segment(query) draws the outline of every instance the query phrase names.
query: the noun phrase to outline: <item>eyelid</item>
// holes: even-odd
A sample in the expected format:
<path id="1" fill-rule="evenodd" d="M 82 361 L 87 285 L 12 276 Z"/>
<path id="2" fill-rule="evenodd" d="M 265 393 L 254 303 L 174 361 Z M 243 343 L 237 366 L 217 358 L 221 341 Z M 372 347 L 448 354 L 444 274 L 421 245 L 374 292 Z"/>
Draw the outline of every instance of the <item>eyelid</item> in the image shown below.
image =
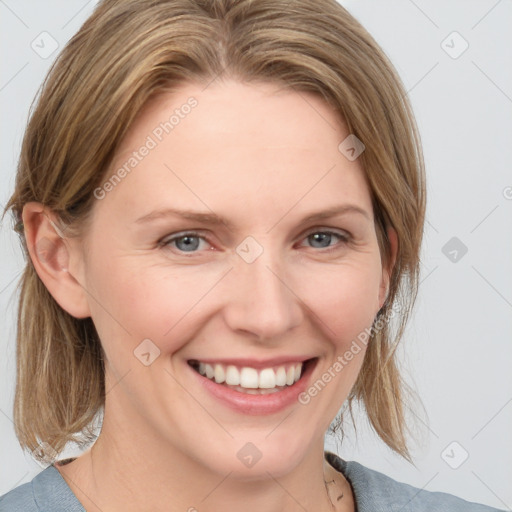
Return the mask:
<path id="1" fill-rule="evenodd" d="M 159 242 L 163 242 L 168 240 L 170 239 L 174 239 L 182 237 L 189 235 L 193 235 L 195 236 L 199 235 L 201 236 L 205 236 L 206 232 L 200 229 L 188 229 L 190 230 L 177 231 L 179 232 L 172 233 L 165 236 L 160 239 Z"/>
<path id="2" fill-rule="evenodd" d="M 325 226 L 321 226 L 319 227 L 314 227 L 305 231 L 302 237 L 305 237 L 318 232 L 335 234 L 341 237 L 347 238 L 351 238 L 351 234 L 347 231 L 340 228 L 336 228 Z"/>

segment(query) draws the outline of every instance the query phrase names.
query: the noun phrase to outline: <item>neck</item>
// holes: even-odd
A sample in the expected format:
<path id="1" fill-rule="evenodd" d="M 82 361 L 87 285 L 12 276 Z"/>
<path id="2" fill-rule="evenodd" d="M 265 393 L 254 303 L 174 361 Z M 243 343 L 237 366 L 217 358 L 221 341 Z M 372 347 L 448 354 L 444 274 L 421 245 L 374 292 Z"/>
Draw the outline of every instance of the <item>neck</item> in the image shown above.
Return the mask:
<path id="1" fill-rule="evenodd" d="M 324 511 L 354 511 L 351 487 L 343 476 L 328 464 L 324 458 L 323 439 L 319 439 L 291 471 L 281 474 L 255 466 L 255 472 L 242 474 L 236 471 L 219 472 L 206 467 L 155 434 L 149 435 L 139 435 L 145 430 L 135 422 L 111 422 L 106 412 L 101 433 L 91 449 L 69 464 L 58 468 L 71 489 L 88 512 L 151 510 L 155 512 L 171 512 L 175 511 L 204 512 L 227 510 L 286 512 L 309 510 Z"/>

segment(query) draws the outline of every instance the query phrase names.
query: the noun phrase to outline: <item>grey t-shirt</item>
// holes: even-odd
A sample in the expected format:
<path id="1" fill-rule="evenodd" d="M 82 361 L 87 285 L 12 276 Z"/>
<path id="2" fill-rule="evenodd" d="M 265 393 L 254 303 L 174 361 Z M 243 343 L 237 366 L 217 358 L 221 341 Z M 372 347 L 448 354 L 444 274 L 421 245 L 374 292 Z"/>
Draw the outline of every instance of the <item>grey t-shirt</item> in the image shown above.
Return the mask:
<path id="1" fill-rule="evenodd" d="M 378 472 L 365 467 L 356 462 L 343 460 L 334 453 L 326 451 L 325 458 L 334 468 L 343 473 L 352 486 L 358 512 L 499 512 L 498 509 L 469 502 L 445 493 L 426 491 L 394 480 Z M 14 489 L 0 497 L 0 512 L 85 512 L 85 510 L 56 468 L 51 464 L 29 482 Z"/>

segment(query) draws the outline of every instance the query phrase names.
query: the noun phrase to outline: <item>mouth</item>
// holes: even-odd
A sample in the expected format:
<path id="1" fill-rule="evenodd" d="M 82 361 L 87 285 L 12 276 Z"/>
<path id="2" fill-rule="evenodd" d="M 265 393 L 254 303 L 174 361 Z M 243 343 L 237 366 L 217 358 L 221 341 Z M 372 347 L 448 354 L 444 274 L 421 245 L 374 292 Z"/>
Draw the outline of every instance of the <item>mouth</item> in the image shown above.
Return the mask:
<path id="1" fill-rule="evenodd" d="M 197 373 L 203 377 L 219 385 L 241 393 L 252 395 L 262 395 L 278 393 L 291 388 L 304 377 L 305 373 L 310 373 L 318 358 L 314 357 L 308 359 L 284 362 L 280 364 L 265 366 L 260 363 L 253 365 L 229 364 L 211 361 L 202 361 L 195 359 L 187 360 L 188 365 Z"/>

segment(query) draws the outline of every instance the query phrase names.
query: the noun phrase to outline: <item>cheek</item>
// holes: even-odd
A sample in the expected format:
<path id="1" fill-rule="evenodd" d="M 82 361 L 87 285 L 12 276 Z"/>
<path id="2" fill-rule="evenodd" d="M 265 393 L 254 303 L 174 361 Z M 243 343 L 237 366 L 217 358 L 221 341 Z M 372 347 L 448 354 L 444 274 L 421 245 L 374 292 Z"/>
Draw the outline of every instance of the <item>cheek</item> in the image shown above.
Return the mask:
<path id="1" fill-rule="evenodd" d="M 207 272 L 203 269 L 159 267 L 145 267 L 135 258 L 123 265 L 123 259 L 119 258 L 114 266 L 101 261 L 92 269 L 90 285 L 98 299 L 91 304 L 93 319 L 103 344 L 119 350 L 129 348 L 133 351 L 144 339 L 151 339 L 161 351 L 171 353 L 177 351 L 193 337 L 193 329 L 200 329 L 200 318 L 203 314 L 206 301 L 202 304 L 201 299 L 205 297 L 219 279 L 218 271 Z"/>
<path id="2" fill-rule="evenodd" d="M 381 272 L 379 258 L 362 259 L 323 270 L 318 270 L 314 273 L 304 273 L 310 277 L 303 280 L 300 295 L 311 310 L 315 313 L 314 317 L 318 319 L 318 327 L 323 330 L 326 337 L 335 343 L 340 350 L 345 350 L 347 345 L 362 332 L 371 325 L 379 308 L 378 299 Z"/>

